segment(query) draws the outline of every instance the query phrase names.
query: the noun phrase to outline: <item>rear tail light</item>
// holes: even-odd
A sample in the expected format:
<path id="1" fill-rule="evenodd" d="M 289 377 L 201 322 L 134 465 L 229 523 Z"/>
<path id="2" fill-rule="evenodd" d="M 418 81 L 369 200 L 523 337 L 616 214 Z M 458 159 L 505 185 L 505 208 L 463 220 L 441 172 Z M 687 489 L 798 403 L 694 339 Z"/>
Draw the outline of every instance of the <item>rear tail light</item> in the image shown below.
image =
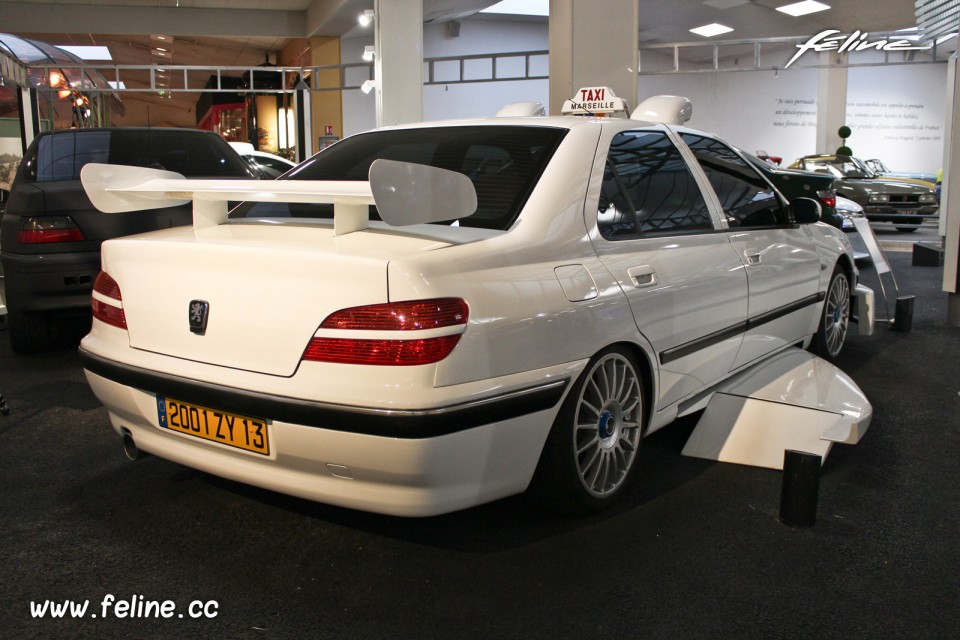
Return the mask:
<path id="1" fill-rule="evenodd" d="M 449 355 L 459 340 L 460 334 L 450 336 L 413 340 L 377 340 L 355 339 L 315 338 L 311 340 L 304 355 L 304 360 L 310 361 L 355 364 L 406 366 L 428 364 L 440 361 Z"/>
<path id="2" fill-rule="evenodd" d="M 836 207 L 836 198 L 837 194 L 835 189 L 831 189 L 827 190 L 823 190 L 817 191 L 817 194 L 823 203 L 828 207 Z"/>
<path id="3" fill-rule="evenodd" d="M 23 220 L 18 235 L 18 241 L 22 244 L 72 242 L 85 240 L 84 234 L 72 219 L 68 216 L 50 216 L 35 218 L 31 217 Z"/>
<path id="4" fill-rule="evenodd" d="M 439 299 L 399 302 L 365 306 L 346 309 L 333 313 L 321 323 L 321 328 L 364 330 L 392 330 L 399 331 L 432 329 L 465 324 L 468 316 L 468 308 L 463 300 L 455 298 L 443 298 Z"/>
<path id="5" fill-rule="evenodd" d="M 307 361 L 394 366 L 409 366 L 435 363 L 447 357 L 457 344 L 468 319 L 469 312 L 465 301 L 457 298 L 437 299 L 381 304 L 350 308 L 333 313 L 321 323 L 321 329 L 374 331 L 381 332 L 416 332 L 421 335 L 403 337 L 376 337 L 354 338 L 327 335 L 312 338 L 302 358 Z M 434 334 L 439 330 L 448 329 L 443 335 L 422 335 L 426 333 Z"/>
<path id="6" fill-rule="evenodd" d="M 116 305 L 99 299 L 95 294 L 92 298 L 93 317 L 103 322 L 122 329 L 127 329 L 126 319 L 122 306 L 122 299 L 120 289 L 116 281 L 105 272 L 100 272 L 94 284 L 94 292 L 116 302 Z"/>

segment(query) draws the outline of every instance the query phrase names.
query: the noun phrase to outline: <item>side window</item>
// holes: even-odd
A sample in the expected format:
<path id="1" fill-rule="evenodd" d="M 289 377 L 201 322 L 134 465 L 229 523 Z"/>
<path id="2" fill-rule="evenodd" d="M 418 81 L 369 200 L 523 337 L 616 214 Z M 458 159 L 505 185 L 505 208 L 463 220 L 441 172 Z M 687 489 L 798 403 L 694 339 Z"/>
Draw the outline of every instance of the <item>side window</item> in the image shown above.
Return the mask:
<path id="1" fill-rule="evenodd" d="M 693 152 L 715 191 L 731 227 L 769 227 L 789 224 L 789 220 L 775 191 L 763 180 L 761 176 L 727 145 L 714 139 L 691 133 L 684 133 L 680 136 Z"/>
<path id="2" fill-rule="evenodd" d="M 669 233 L 683 233 L 713 230 L 713 225 L 701 191 L 676 147 L 663 132 L 631 131 L 618 134 L 611 143 L 605 168 L 598 209 L 598 226 L 603 237 L 611 240 L 628 239 L 646 235 Z"/>

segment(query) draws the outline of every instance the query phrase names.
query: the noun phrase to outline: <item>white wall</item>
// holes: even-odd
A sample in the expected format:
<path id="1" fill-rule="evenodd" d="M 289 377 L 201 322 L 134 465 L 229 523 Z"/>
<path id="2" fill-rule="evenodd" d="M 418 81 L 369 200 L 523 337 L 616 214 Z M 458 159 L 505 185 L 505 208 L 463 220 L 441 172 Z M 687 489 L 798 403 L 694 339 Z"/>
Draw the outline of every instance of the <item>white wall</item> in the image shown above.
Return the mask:
<path id="1" fill-rule="evenodd" d="M 461 20 L 459 37 L 450 37 L 447 23 L 424 25 L 424 58 L 521 51 L 544 50 L 548 49 L 548 28 L 546 22 L 517 20 L 492 20 L 483 18 Z M 433 120 L 493 116 L 506 103 L 521 101 L 538 101 L 546 105 L 549 93 L 547 80 L 512 80 L 469 84 L 439 84 L 424 86 L 424 121 Z M 375 106 L 373 93 L 365 95 L 358 90 L 343 91 L 343 124 L 345 136 L 375 127 Z M 359 61 L 365 45 L 374 45 L 371 36 L 341 40 L 341 53 L 343 62 Z M 498 76 L 522 74 L 522 58 L 513 58 L 498 64 Z M 489 63 L 475 62 L 466 66 L 466 78 L 489 77 Z M 438 64 L 434 74 L 437 80 L 456 77 L 460 72 Z M 545 59 L 534 60 L 530 73 L 545 76 L 548 72 Z"/>
<path id="2" fill-rule="evenodd" d="M 716 72 L 653 76 L 641 76 L 639 84 L 639 100 L 658 94 L 674 94 L 687 96 L 693 103 L 693 116 L 687 125 L 714 133 L 734 145 L 750 153 L 763 150 L 774 156 L 782 156 L 784 167 L 798 157 L 814 152 L 816 134 L 816 116 L 817 72 L 812 69 L 791 69 L 777 73 L 765 71 Z"/>
<path id="3" fill-rule="evenodd" d="M 946 112 L 946 64 L 922 64 L 918 65 L 887 66 L 882 68 L 850 68 L 848 73 L 847 122 L 853 132 L 847 143 L 856 156 L 866 159 L 879 157 L 891 170 L 936 173 L 942 162 L 944 128 Z"/>
<path id="4" fill-rule="evenodd" d="M 733 144 L 751 152 L 762 149 L 776 156 L 783 156 L 785 166 L 798 157 L 815 152 L 816 128 L 817 69 L 790 69 L 776 73 L 766 71 L 686 74 L 640 77 L 640 99 L 660 93 L 673 93 L 688 96 L 695 104 L 690 126 L 714 132 Z M 852 67 L 848 69 L 847 124 L 854 131 L 847 143 L 858 158 L 881 158 L 892 170 L 935 172 L 941 164 L 946 98 L 946 64 L 916 64 L 879 67 Z"/>

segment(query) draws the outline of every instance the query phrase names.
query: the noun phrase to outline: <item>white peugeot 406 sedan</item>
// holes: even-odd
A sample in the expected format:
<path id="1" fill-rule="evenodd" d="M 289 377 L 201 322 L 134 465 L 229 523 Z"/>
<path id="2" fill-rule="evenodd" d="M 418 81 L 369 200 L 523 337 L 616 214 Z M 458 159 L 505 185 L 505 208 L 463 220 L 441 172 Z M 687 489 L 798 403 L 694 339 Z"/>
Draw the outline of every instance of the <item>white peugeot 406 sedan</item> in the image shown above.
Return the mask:
<path id="1" fill-rule="evenodd" d="M 95 321 L 80 347 L 87 378 L 131 456 L 147 452 L 224 477 L 317 501 L 383 513 L 416 516 L 448 512 L 528 490 L 551 506 L 582 513 L 606 507 L 630 480 L 643 436 L 704 405 L 718 384 L 793 346 L 809 346 L 826 357 L 837 356 L 846 338 L 858 273 L 845 234 L 817 221 L 818 205 L 811 201 L 788 203 L 731 146 L 702 131 L 625 117 L 498 117 L 386 128 L 346 138 L 277 181 L 199 181 L 156 170 L 89 164 L 83 177 L 94 204 L 106 211 L 144 209 L 194 200 L 194 225 L 106 241 L 93 299 Z M 228 214 L 227 201 L 245 201 Z"/>

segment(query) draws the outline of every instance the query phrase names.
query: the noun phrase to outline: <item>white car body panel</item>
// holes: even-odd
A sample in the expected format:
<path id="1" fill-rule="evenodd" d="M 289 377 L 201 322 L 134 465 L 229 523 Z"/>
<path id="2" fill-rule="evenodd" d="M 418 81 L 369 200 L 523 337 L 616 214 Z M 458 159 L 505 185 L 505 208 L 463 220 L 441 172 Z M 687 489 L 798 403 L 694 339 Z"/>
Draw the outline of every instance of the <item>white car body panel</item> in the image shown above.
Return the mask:
<path id="1" fill-rule="evenodd" d="M 367 182 L 307 181 L 223 183 L 172 180 L 99 187 L 137 208 L 147 199 L 195 198 L 195 226 L 105 242 L 102 267 L 119 285 L 122 301 L 95 292 L 97 301 L 124 310 L 128 330 L 96 321 L 81 346 L 88 381 L 109 412 L 115 431 L 128 434 L 140 449 L 222 476 L 314 500 L 397 515 L 423 516 L 463 508 L 523 491 L 529 483 L 562 400 L 592 356 L 610 345 L 628 345 L 642 362 L 648 387 L 647 433 L 668 424 L 681 410 L 704 404 L 717 383 L 792 344 L 807 341 L 817 327 L 830 274 L 850 251 L 842 233 L 824 225 L 730 232 L 718 200 L 688 148 L 677 144 L 708 204 L 716 231 L 608 242 L 597 229 L 597 199 L 609 140 L 625 129 L 664 131 L 676 145 L 680 139 L 666 126 L 625 120 L 560 118 L 501 118 L 453 123 L 427 123 L 381 130 L 504 125 L 568 129 L 511 227 L 505 231 L 440 225 L 391 226 L 365 220 L 374 191 Z M 344 337 L 344 330 L 319 327 L 328 315 L 349 307 L 448 297 L 465 299 L 470 311 L 466 325 L 404 332 L 404 339 L 460 335 L 452 354 L 436 363 L 401 367 L 302 361 L 310 339 Z M 159 425 L 156 404 L 158 395 L 266 419 L 272 447 L 266 456 L 171 431 Z M 334 219 L 226 219 L 226 200 L 335 203 Z M 190 331 L 187 308 L 196 299 L 210 303 L 209 325 L 202 336 Z M 396 331 L 354 330 L 349 337 L 388 341 Z M 773 312 L 781 315 L 754 328 L 746 321 Z M 760 265 L 749 263 L 752 254 L 763 256 Z"/>
<path id="2" fill-rule="evenodd" d="M 733 231 L 728 236 L 746 266 L 749 283 L 748 318 L 757 318 L 788 306 L 794 302 L 816 297 L 820 286 L 821 261 L 813 241 L 800 243 L 788 237 L 791 231 L 781 229 Z M 744 336 L 742 345 L 734 363 L 735 368 L 750 363 L 772 351 L 797 342 L 810 333 L 810 326 L 815 327 L 819 317 L 817 305 L 810 305 L 800 311 L 749 329 Z"/>
<path id="3" fill-rule="evenodd" d="M 681 237 L 644 239 L 618 242 L 607 242 L 598 250 L 602 261 L 615 276 L 624 295 L 628 298 L 637 327 L 657 353 L 662 354 L 670 349 L 727 328 L 731 318 L 747 317 L 747 284 L 743 265 L 724 235 L 694 235 Z M 659 388 L 659 403 L 668 405 L 728 375 L 743 339 L 739 332 L 713 345 L 673 359 L 661 358 L 661 376 L 669 374 L 668 382 Z M 689 252 L 697 252 L 698 260 L 692 263 L 686 257 Z"/>

